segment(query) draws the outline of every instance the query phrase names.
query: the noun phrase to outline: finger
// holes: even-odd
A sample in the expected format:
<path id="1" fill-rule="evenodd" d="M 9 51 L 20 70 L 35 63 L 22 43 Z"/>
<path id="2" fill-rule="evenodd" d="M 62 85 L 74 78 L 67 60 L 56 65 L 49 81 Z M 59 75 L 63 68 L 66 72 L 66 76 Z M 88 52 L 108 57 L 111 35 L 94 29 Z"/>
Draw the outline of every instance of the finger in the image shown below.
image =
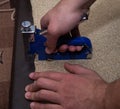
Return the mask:
<path id="1" fill-rule="evenodd" d="M 83 48 L 83 46 L 76 46 L 76 51 L 78 51 L 78 52 L 82 50 Z"/>
<path id="2" fill-rule="evenodd" d="M 75 52 L 77 50 L 76 47 L 77 46 L 73 46 L 71 44 L 68 48 L 69 51 L 71 52 Z"/>
<path id="3" fill-rule="evenodd" d="M 41 89 L 45 89 L 53 91 L 57 91 L 58 85 L 59 87 L 59 82 L 46 78 L 39 78 L 38 80 L 31 84 L 27 86 L 26 86 L 25 90 L 27 91 L 34 92 L 32 91 L 37 91 Z"/>
<path id="4" fill-rule="evenodd" d="M 72 31 L 71 29 L 71 33 L 72 37 L 77 37 L 81 36 L 80 33 L 78 26 L 76 26 Z M 73 52 L 78 51 L 78 52 L 82 50 L 83 47 L 81 46 L 70 46 L 69 49 L 69 51 Z"/>
<path id="5" fill-rule="evenodd" d="M 66 52 L 68 50 L 71 52 L 76 52 L 74 51 L 80 52 L 83 48 L 83 46 L 69 46 L 65 44 L 63 45 L 59 48 L 60 53 L 61 52 Z"/>
<path id="6" fill-rule="evenodd" d="M 27 92 L 31 91 L 29 92 L 36 91 L 40 90 L 40 88 L 36 85 L 36 81 L 33 82 L 35 83 L 30 84 L 25 87 L 25 91 Z"/>
<path id="7" fill-rule="evenodd" d="M 46 46 L 45 52 L 48 54 L 51 54 L 55 52 L 56 50 L 56 45 L 58 37 L 57 39 L 56 36 L 53 36 L 49 34 L 47 34 L 46 37 L 47 37 Z"/>
<path id="8" fill-rule="evenodd" d="M 60 27 L 56 27 L 58 26 L 54 24 L 57 24 L 53 21 L 51 21 L 51 22 L 48 26 L 48 30 L 47 28 L 48 33 L 46 35 L 47 39 L 46 44 L 47 45 L 46 49 L 46 53 L 49 54 L 53 53 L 56 49 L 56 44 L 58 39 L 61 35 L 61 34 L 58 28 Z"/>
<path id="9" fill-rule="evenodd" d="M 74 37 L 81 36 L 79 30 L 78 26 L 75 27 L 75 28 L 71 30 L 71 34 L 73 38 Z"/>
<path id="10" fill-rule="evenodd" d="M 39 90 L 41 91 L 33 92 L 26 92 L 25 94 L 25 98 L 29 100 L 37 101 L 41 102 L 39 101 L 48 101 L 49 102 L 56 103 L 60 104 L 60 97 L 58 93 L 52 91 L 46 90 Z"/>
<path id="11" fill-rule="evenodd" d="M 95 74 L 95 72 L 91 70 L 77 64 L 73 64 L 65 63 L 65 65 L 64 66 L 66 70 L 72 73 L 77 74 Z"/>
<path id="12" fill-rule="evenodd" d="M 46 15 L 42 17 L 40 21 L 41 28 L 42 30 L 47 29 L 47 28 L 49 24 L 48 15 L 47 17 Z"/>
<path id="13" fill-rule="evenodd" d="M 36 102 L 32 102 L 30 105 L 31 109 L 63 109 L 63 107 L 57 104 L 45 104 Z"/>
<path id="14" fill-rule="evenodd" d="M 50 71 L 46 72 L 38 72 L 40 73 L 37 72 L 31 73 L 29 76 L 31 79 L 36 80 L 41 77 L 52 79 L 58 81 L 59 81 L 63 78 L 64 74 L 65 73 L 55 72 Z"/>
<path id="15" fill-rule="evenodd" d="M 59 51 L 62 52 L 66 52 L 68 49 L 68 45 L 67 44 L 63 44 L 63 45 L 59 47 Z"/>

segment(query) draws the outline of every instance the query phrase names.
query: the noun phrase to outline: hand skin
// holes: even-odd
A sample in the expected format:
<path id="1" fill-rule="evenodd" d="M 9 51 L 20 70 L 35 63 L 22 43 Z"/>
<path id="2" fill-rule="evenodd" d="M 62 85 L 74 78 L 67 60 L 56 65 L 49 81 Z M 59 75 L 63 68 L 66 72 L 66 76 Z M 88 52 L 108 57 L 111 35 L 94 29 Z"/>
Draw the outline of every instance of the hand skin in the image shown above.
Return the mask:
<path id="1" fill-rule="evenodd" d="M 65 62 L 64 68 L 70 73 L 60 73 L 52 71 L 53 72 L 30 73 L 29 77 L 34 80 L 34 83 L 27 85 L 25 89 L 26 91 L 25 98 L 32 101 L 32 102 L 30 105 L 31 109 L 105 109 L 105 93 L 108 86 L 108 83 L 107 83 L 100 78 L 95 72 L 89 69 L 84 68 L 79 65 L 73 65 L 66 63 Z M 46 102 L 47 100 L 47 103 L 43 103 Z"/>
<path id="2" fill-rule="evenodd" d="M 120 109 L 120 79 L 119 79 L 115 81 L 110 84 L 109 85 L 106 91 L 106 95 L 105 98 L 106 98 L 105 102 L 105 106 L 106 108 L 104 109 Z"/>
<path id="3" fill-rule="evenodd" d="M 60 48 L 55 49 L 55 53 L 57 51 L 62 52 L 71 51 L 69 52 L 81 51 L 83 47 L 84 46 L 71 46 L 73 45 L 69 46 L 66 44 L 64 44 L 59 47 Z M 75 28 L 71 30 L 72 31 L 60 37 L 80 37 L 81 36 L 79 30 L 77 25 Z M 48 54 L 52 53 L 48 51 L 48 50 L 46 51 Z"/>
<path id="4" fill-rule="evenodd" d="M 46 14 L 41 20 L 41 28 L 43 29 L 47 29 L 48 33 L 46 35 L 47 39 L 46 46 L 47 44 L 46 52 L 49 54 L 53 53 L 55 50 L 57 41 L 59 37 L 64 35 L 72 31 L 74 32 L 72 33 L 75 33 L 76 29 L 74 28 L 78 27 L 78 25 L 80 22 L 81 18 L 83 14 L 84 13 L 88 11 L 90 6 L 94 3 L 95 0 L 61 0 L 56 6 L 46 13 Z M 73 37 L 75 35 L 73 34 L 72 34 Z M 63 49 L 64 51 L 64 46 Z"/>

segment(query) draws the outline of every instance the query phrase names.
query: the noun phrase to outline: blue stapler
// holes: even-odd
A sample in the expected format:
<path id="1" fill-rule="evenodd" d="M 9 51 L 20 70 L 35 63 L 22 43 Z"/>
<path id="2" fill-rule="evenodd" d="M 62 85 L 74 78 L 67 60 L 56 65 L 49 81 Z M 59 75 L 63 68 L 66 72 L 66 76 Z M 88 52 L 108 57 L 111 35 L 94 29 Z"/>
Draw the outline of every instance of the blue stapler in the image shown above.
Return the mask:
<path id="1" fill-rule="evenodd" d="M 62 52 L 58 52 L 51 54 L 46 54 L 45 49 L 45 43 L 47 39 L 42 35 L 40 35 L 40 31 L 42 30 L 36 29 L 36 32 L 34 34 L 35 37 L 33 38 L 35 38 L 33 42 L 30 42 L 29 54 L 30 53 L 32 54 L 37 53 L 38 55 L 39 60 L 62 60 L 77 59 L 90 59 L 92 56 L 92 45 L 90 40 L 86 37 L 71 37 L 73 38 L 69 37 L 71 38 L 66 37 L 62 37 L 58 40 L 57 44 L 57 48 L 58 47 L 63 44 L 78 46 L 79 44 L 79 46 L 83 46 L 83 49 L 82 50 L 78 52 L 76 51 L 77 52 L 72 52 L 68 51 L 61 53 Z"/>
<path id="2" fill-rule="evenodd" d="M 28 52 L 31 54 L 38 54 L 38 59 L 41 60 L 61 60 L 78 59 L 91 59 L 92 57 L 92 46 L 91 42 L 89 38 L 83 36 L 73 37 L 60 37 L 58 40 L 56 48 L 57 46 L 57 48 L 61 46 L 63 44 L 78 46 L 83 46 L 82 50 L 78 52 L 79 51 L 73 52 L 68 51 L 64 52 L 58 52 L 50 54 L 47 54 L 45 51 L 45 43 L 47 39 L 41 33 L 46 32 L 36 28 L 35 26 L 31 25 L 32 24 L 28 21 L 23 21 L 22 24 L 22 26 L 21 30 L 23 34 L 26 33 L 34 34 L 34 40 L 29 42 L 29 48 Z M 83 20 L 87 20 L 88 18 L 85 16 L 82 17 Z"/>

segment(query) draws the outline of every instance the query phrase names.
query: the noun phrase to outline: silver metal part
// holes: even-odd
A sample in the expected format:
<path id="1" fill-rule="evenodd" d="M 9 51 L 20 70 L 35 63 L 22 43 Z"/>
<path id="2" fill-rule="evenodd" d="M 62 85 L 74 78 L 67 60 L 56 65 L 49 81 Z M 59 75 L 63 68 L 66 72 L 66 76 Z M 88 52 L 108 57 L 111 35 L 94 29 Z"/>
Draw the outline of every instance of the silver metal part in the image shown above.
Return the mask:
<path id="1" fill-rule="evenodd" d="M 29 21 L 23 21 L 21 24 L 22 28 L 21 26 L 21 32 L 24 33 L 34 33 L 35 31 L 35 26 L 30 24 L 32 23 Z"/>
<path id="2" fill-rule="evenodd" d="M 46 28 L 44 31 L 43 29 L 40 33 L 40 35 L 44 35 L 48 32 Z"/>
<path id="3" fill-rule="evenodd" d="M 83 14 L 81 18 L 80 23 L 85 21 L 88 20 L 89 14 L 89 10 L 88 12 Z"/>
<path id="4" fill-rule="evenodd" d="M 29 21 L 23 21 L 22 23 L 22 27 L 27 28 L 31 26 L 31 22 Z"/>

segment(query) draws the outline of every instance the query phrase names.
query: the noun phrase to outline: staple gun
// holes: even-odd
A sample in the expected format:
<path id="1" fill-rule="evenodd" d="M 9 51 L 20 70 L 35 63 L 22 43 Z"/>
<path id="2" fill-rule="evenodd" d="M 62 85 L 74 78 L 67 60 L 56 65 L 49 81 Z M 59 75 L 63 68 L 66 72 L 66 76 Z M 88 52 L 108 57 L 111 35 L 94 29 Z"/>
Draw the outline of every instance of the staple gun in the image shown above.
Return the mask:
<path id="1" fill-rule="evenodd" d="M 61 60 L 78 59 L 91 59 L 92 57 L 92 46 L 91 42 L 89 38 L 83 36 L 73 37 L 60 37 L 58 40 L 56 48 L 58 48 L 63 44 L 71 45 L 76 46 L 83 46 L 83 49 L 82 50 L 78 52 L 79 51 L 72 52 L 68 51 L 64 52 L 58 52 L 50 54 L 47 54 L 45 51 L 45 43 L 47 39 L 46 38 L 45 36 L 44 38 L 44 33 L 48 31 L 46 30 L 44 30 L 44 31 L 37 28 L 33 25 L 30 24 L 32 23 L 28 21 L 24 21 L 22 22 L 22 26 L 21 30 L 23 34 L 27 33 L 34 34 L 34 37 L 32 41 L 30 41 L 28 51 L 29 54 L 38 54 L 38 59 L 41 60 Z M 86 13 L 82 18 L 82 20 L 80 21 L 86 20 L 88 19 L 88 15 Z"/>

